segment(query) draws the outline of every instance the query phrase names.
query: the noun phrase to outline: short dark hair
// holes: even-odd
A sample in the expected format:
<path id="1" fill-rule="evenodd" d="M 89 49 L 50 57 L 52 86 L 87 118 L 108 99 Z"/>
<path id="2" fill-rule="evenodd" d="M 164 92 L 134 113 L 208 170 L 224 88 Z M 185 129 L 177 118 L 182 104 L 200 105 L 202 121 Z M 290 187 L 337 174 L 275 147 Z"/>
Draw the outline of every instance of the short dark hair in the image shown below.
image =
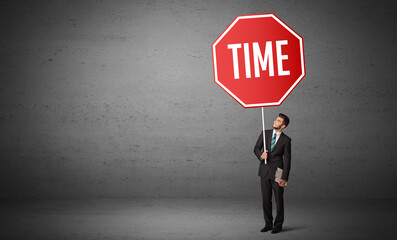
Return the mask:
<path id="1" fill-rule="evenodd" d="M 285 126 L 286 128 L 288 125 L 290 120 L 289 120 L 288 116 L 284 115 L 286 114 L 280 113 L 279 112 L 279 117 L 283 119 L 283 123 Z"/>

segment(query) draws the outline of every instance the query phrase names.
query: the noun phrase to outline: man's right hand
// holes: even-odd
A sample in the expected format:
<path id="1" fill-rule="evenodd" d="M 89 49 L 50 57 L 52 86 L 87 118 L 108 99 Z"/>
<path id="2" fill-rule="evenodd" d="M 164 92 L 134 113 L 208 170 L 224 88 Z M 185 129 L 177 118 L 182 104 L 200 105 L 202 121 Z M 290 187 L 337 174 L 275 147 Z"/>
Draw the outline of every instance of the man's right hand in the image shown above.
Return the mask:
<path id="1" fill-rule="evenodd" d="M 267 151 L 268 153 L 267 149 L 265 153 L 264 151 L 261 156 L 261 158 L 262 160 L 267 159 L 267 154 L 268 156 Z"/>

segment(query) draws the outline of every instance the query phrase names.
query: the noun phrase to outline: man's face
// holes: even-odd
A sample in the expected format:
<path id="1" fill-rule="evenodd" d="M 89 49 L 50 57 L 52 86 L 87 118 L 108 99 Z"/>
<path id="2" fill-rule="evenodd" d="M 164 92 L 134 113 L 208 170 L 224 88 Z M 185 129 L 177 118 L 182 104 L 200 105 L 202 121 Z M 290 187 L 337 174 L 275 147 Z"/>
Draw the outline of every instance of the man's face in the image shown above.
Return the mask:
<path id="1" fill-rule="evenodd" d="M 277 130 L 282 129 L 286 126 L 284 125 L 283 124 L 283 118 L 279 117 L 277 117 L 273 124 L 273 128 Z"/>

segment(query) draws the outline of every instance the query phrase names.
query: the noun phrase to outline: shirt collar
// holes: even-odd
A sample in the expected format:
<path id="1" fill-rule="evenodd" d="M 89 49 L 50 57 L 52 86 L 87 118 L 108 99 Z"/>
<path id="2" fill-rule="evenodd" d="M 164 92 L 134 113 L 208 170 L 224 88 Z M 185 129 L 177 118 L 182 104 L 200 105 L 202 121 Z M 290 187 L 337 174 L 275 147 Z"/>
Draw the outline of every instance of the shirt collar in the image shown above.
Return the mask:
<path id="1" fill-rule="evenodd" d="M 275 136 L 279 137 L 281 135 L 282 131 L 280 132 L 276 132 L 274 128 L 273 131 L 272 135 L 273 137 L 275 132 L 277 135 Z"/>

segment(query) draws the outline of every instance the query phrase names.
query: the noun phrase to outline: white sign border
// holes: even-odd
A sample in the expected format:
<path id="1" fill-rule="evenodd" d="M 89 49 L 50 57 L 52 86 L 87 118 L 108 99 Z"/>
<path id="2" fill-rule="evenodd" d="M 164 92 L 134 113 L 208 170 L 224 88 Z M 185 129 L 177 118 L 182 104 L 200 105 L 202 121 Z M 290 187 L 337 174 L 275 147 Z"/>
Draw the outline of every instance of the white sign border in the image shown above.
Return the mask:
<path id="1" fill-rule="evenodd" d="M 271 13 L 267 14 L 247 15 L 238 16 L 229 26 L 218 38 L 213 44 L 212 47 L 213 58 L 214 76 L 215 82 L 224 90 L 243 106 L 245 108 L 265 107 L 274 106 L 279 106 L 292 91 L 296 86 L 303 78 L 305 75 L 304 48 L 303 50 L 303 39 L 295 32 L 282 21 L 278 17 Z M 291 33 L 298 39 L 300 43 L 301 61 L 301 67 L 302 73 L 300 76 L 285 94 L 281 98 L 278 102 L 264 103 L 250 104 L 246 104 L 240 99 L 221 83 L 218 79 L 217 63 L 216 54 L 216 46 L 219 42 L 229 31 L 240 19 L 262 18 L 271 17 Z"/>

